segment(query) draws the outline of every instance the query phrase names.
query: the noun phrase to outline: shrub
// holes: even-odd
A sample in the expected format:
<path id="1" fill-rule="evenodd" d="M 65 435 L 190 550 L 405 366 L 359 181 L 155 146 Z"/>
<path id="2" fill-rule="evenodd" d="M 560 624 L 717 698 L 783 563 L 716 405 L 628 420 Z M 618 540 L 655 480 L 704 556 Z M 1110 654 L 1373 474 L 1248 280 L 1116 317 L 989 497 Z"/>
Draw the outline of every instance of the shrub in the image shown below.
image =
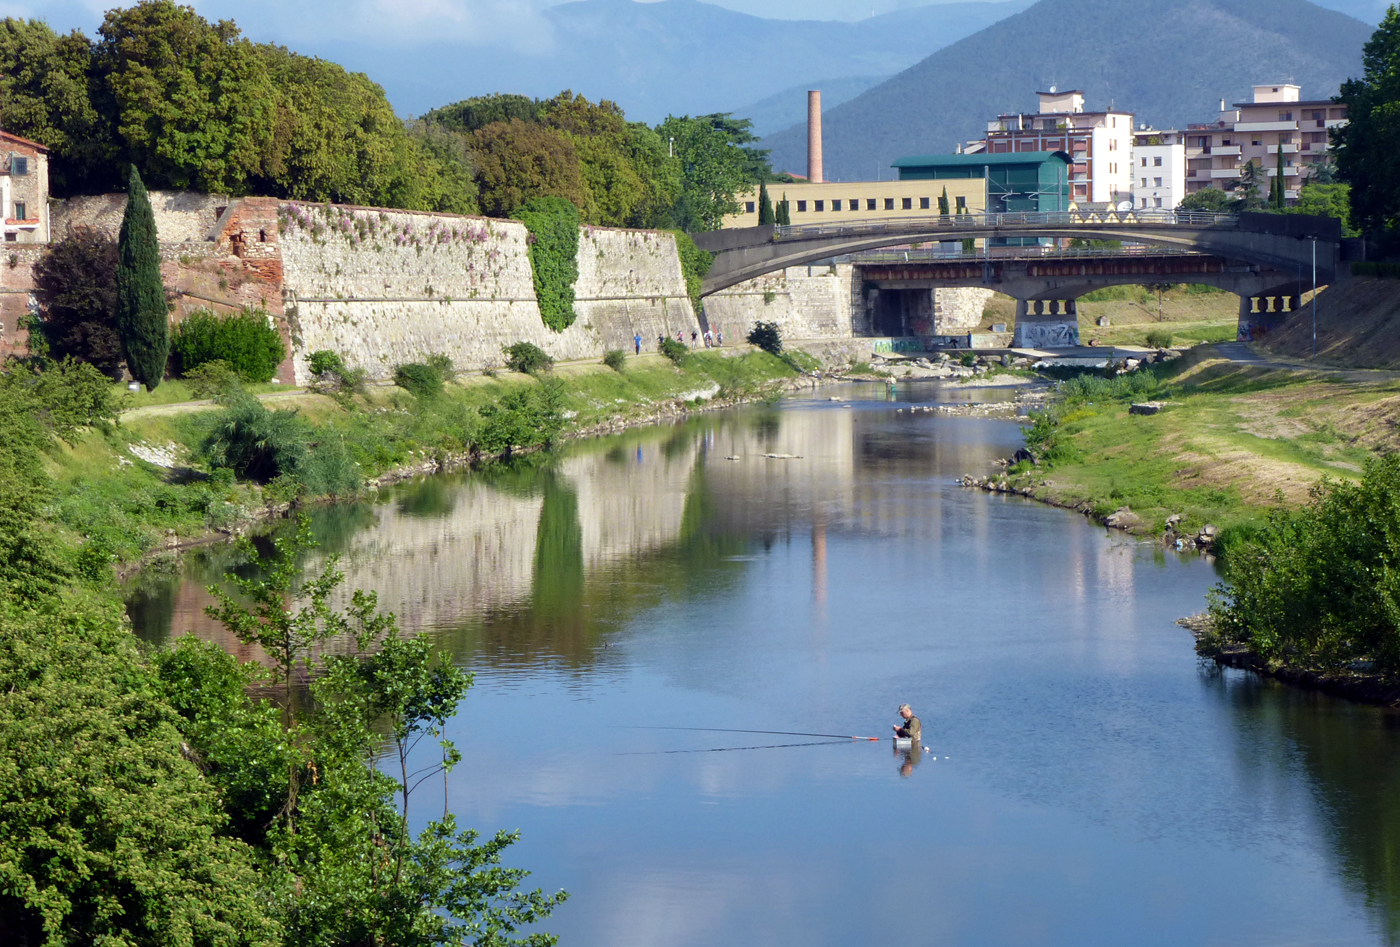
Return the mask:
<path id="1" fill-rule="evenodd" d="M 308 355 L 308 367 L 313 377 L 311 387 L 316 390 L 348 397 L 365 393 L 368 381 L 368 372 L 362 368 L 348 368 L 339 354 L 329 350 L 319 350 Z"/>
<path id="2" fill-rule="evenodd" d="M 776 356 L 782 354 L 783 348 L 780 329 L 775 322 L 755 322 L 754 327 L 747 337 L 747 341 L 755 346 Z"/>
<path id="3" fill-rule="evenodd" d="M 579 234 L 579 210 L 570 202 L 560 197 L 543 196 L 530 199 L 511 216 L 527 225 L 530 235 L 529 253 L 535 290 L 542 321 L 555 332 L 561 332 L 575 322 L 574 287 L 578 277 L 577 259 Z"/>
<path id="4" fill-rule="evenodd" d="M 270 411 L 253 396 L 243 395 L 234 398 L 217 420 L 201 446 L 211 466 L 230 469 L 241 477 L 265 484 L 278 480 L 281 494 L 288 499 L 301 495 L 348 494 L 358 486 L 359 478 L 341 440 L 331 432 L 319 430 L 293 409 Z"/>
<path id="5" fill-rule="evenodd" d="M 541 371 L 549 371 L 553 366 L 554 360 L 540 348 L 529 342 L 522 341 L 503 348 L 506 357 L 507 365 L 511 370 L 527 374 L 534 374 Z"/>
<path id="6" fill-rule="evenodd" d="M 241 388 L 239 375 L 224 360 L 214 360 L 203 363 L 184 374 L 191 391 L 197 398 L 226 398 L 233 392 Z"/>
<path id="7" fill-rule="evenodd" d="M 1400 278 L 1400 263 L 1370 262 L 1352 262 L 1351 267 L 1352 276 L 1369 276 L 1392 279 Z"/>
<path id="8" fill-rule="evenodd" d="M 223 361 L 242 378 L 250 382 L 265 383 L 272 379 L 278 366 L 287 355 L 280 333 L 270 324 L 265 310 L 245 309 L 239 313 L 221 316 L 209 310 L 199 310 L 191 314 L 177 326 L 173 334 L 172 347 L 178 372 L 183 375 L 207 362 Z"/>
<path id="9" fill-rule="evenodd" d="M 615 371 L 620 373 L 624 371 L 626 360 L 626 354 L 625 350 L 619 349 L 613 349 L 606 352 L 603 359 L 603 363 L 608 367 Z"/>
<path id="10" fill-rule="evenodd" d="M 117 245 L 110 237 L 89 228 L 79 228 L 75 233 L 52 245 L 34 267 L 35 292 L 45 312 L 40 327 L 51 355 L 57 358 L 69 357 L 92 364 L 110 379 L 120 380 L 124 363 L 121 341 L 115 322 Z"/>
<path id="11" fill-rule="evenodd" d="M 1173 340 L 1173 335 L 1171 331 L 1163 329 L 1156 329 L 1149 331 L 1146 335 L 1146 341 L 1148 345 L 1158 348 L 1169 348 Z"/>
<path id="12" fill-rule="evenodd" d="M 542 378 L 539 387 L 518 388 L 508 392 L 496 403 L 484 405 L 479 411 L 482 421 L 474 446 L 480 451 L 492 454 L 509 453 L 518 448 L 529 448 L 551 444 L 564 424 L 563 383 L 554 377 Z"/>
<path id="13" fill-rule="evenodd" d="M 67 358 L 61 363 L 46 362 L 39 370 L 29 370 L 15 366 L 8 374 L 0 375 L 0 386 L 20 389 L 28 399 L 29 409 L 40 422 L 60 438 L 71 443 L 79 430 L 85 426 L 105 429 L 118 421 L 118 407 L 111 380 L 90 363 Z"/>
<path id="14" fill-rule="evenodd" d="M 681 342 L 666 336 L 662 341 L 660 347 L 661 354 L 675 363 L 679 364 L 680 360 L 689 352 L 689 348 Z"/>
<path id="15" fill-rule="evenodd" d="M 408 363 L 395 367 L 393 378 L 395 384 L 421 399 L 432 399 L 443 393 L 443 383 L 441 375 L 438 370 L 429 365 L 421 363 Z"/>
<path id="16" fill-rule="evenodd" d="M 966 352 L 959 357 L 960 364 L 965 367 L 972 367 L 976 365 L 977 357 L 974 352 Z"/>
<path id="17" fill-rule="evenodd" d="M 439 353 L 430 355 L 426 359 L 427 365 L 437 371 L 444 384 L 453 380 L 456 374 L 453 360 L 445 354 Z"/>
<path id="18" fill-rule="evenodd" d="M 345 363 L 339 354 L 330 350 L 318 350 L 309 354 L 307 361 L 308 367 L 312 374 L 319 377 L 334 374 L 343 374 L 346 370 Z"/>

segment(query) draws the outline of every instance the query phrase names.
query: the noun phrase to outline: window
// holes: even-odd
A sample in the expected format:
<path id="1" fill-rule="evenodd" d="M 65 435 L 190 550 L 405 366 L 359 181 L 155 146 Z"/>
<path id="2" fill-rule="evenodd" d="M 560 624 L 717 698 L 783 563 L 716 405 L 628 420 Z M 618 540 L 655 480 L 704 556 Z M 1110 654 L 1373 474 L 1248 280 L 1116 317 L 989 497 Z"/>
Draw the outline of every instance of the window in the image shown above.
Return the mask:
<path id="1" fill-rule="evenodd" d="M 832 211 L 842 211 L 842 199 L 832 199 Z"/>
<path id="2" fill-rule="evenodd" d="M 1232 142 L 1230 138 L 1226 138 L 1222 140 L 1222 146 L 1231 146 Z"/>
<path id="3" fill-rule="evenodd" d="M 807 209 L 807 202 L 804 200 L 797 200 L 797 208 L 798 212 L 805 212 Z"/>
<path id="4" fill-rule="evenodd" d="M 750 201 L 745 203 L 745 212 L 751 214 L 755 212 L 755 202 Z"/>
<path id="5" fill-rule="evenodd" d="M 860 203 L 859 199 L 853 199 L 849 201 L 849 209 L 852 211 L 860 211 Z"/>
<path id="6" fill-rule="evenodd" d="M 1117 151 L 1118 143 L 1117 139 L 1111 139 L 1109 142 L 1109 151 Z"/>
<path id="7" fill-rule="evenodd" d="M 1087 195 L 1087 185 L 1081 184 L 1075 184 L 1075 195 L 1078 197 L 1083 197 Z"/>
<path id="8" fill-rule="evenodd" d="M 960 211 L 966 211 L 966 196 L 958 196 L 956 199 L 956 209 Z"/>
<path id="9" fill-rule="evenodd" d="M 23 220 L 27 219 L 27 208 L 25 202 L 16 202 L 14 205 L 14 217 L 19 220 Z"/>
<path id="10" fill-rule="evenodd" d="M 884 198 L 884 210 L 894 210 L 894 198 Z"/>
<path id="11" fill-rule="evenodd" d="M 1147 186 L 1147 180 L 1145 177 L 1140 179 L 1142 188 Z"/>
<path id="12" fill-rule="evenodd" d="M 267 234 L 265 229 L 259 229 L 259 242 L 263 243 L 267 243 Z"/>
<path id="13" fill-rule="evenodd" d="M 867 199 L 867 205 L 866 210 L 873 211 L 877 210 L 877 199 Z"/>
<path id="14" fill-rule="evenodd" d="M 912 204 L 912 198 L 907 197 L 902 199 L 902 210 L 911 210 L 913 205 Z"/>
<path id="15" fill-rule="evenodd" d="M 1251 139 L 1251 146 L 1262 146 L 1262 139 Z"/>
<path id="16" fill-rule="evenodd" d="M 1163 159 L 1160 157 L 1154 157 L 1154 166 L 1159 167 L 1163 166 Z"/>
<path id="17" fill-rule="evenodd" d="M 1155 207 L 1159 208 L 1163 207 L 1163 199 L 1159 197 L 1155 199 Z"/>
<path id="18" fill-rule="evenodd" d="M 1144 157 L 1141 160 L 1141 165 L 1144 167 L 1148 166 L 1147 165 L 1147 159 L 1148 158 Z"/>
<path id="19" fill-rule="evenodd" d="M 1294 118 L 1294 113 L 1290 111 L 1286 112 L 1281 111 L 1279 114 L 1279 122 L 1291 122 Z"/>
<path id="20" fill-rule="evenodd" d="M 1157 176 L 1154 180 L 1154 187 L 1163 187 L 1163 178 Z"/>
<path id="21" fill-rule="evenodd" d="M 818 200 L 814 202 L 814 210 L 817 212 L 821 212 L 825 210 L 825 202 L 822 200 Z"/>
<path id="22" fill-rule="evenodd" d="M 15 176 L 23 176 L 28 174 L 28 158 L 23 156 L 11 155 L 11 174 Z"/>
<path id="23" fill-rule="evenodd" d="M 930 209 L 931 205 L 930 202 L 930 198 L 924 197 L 920 199 L 920 209 Z"/>
<path id="24" fill-rule="evenodd" d="M 1144 196 L 1141 200 L 1141 207 L 1146 208 L 1148 205 L 1148 199 Z"/>
<path id="25" fill-rule="evenodd" d="M 17 242 L 17 234 L 12 231 L 5 233 L 5 242 Z"/>

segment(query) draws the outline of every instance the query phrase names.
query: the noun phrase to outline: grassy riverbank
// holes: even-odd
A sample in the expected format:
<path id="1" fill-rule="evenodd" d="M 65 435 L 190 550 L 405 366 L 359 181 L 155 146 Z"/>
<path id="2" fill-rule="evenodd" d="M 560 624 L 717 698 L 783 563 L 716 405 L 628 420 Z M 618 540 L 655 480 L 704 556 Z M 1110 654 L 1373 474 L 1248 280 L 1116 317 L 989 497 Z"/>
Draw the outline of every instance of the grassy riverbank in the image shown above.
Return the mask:
<path id="1" fill-rule="evenodd" d="M 264 406 L 272 412 L 294 412 L 311 447 L 328 451 L 346 471 L 332 479 L 334 489 L 317 488 L 307 477 L 240 478 L 210 462 L 208 445 L 215 428 L 228 419 L 229 412 L 213 402 L 178 402 L 158 392 L 133 398 L 118 425 L 106 432 L 91 431 L 69 444 L 57 444 L 44 462 L 55 488 L 44 515 L 66 540 L 85 544 L 96 558 L 119 562 L 216 531 L 237 531 L 277 505 L 359 490 L 396 471 L 425 469 L 515 449 L 532 449 L 554 439 L 656 419 L 714 403 L 743 401 L 778 391 L 799 374 L 791 364 L 764 352 L 692 353 L 678 366 L 658 357 L 629 358 L 621 373 L 599 364 L 568 364 L 541 378 L 515 373 L 464 376 L 447 384 L 441 396 L 420 399 L 398 387 L 373 387 L 355 398 L 263 387 Z M 191 393 L 173 388 L 170 395 Z"/>
<path id="2" fill-rule="evenodd" d="M 1225 544 L 1242 529 L 1261 522 L 1273 508 L 1300 506 L 1321 478 L 1353 479 L 1376 451 L 1400 448 L 1400 382 L 1254 366 L 1227 361 L 1207 345 L 1174 362 L 1148 369 L 1135 382 L 1064 384 L 1066 399 L 1047 410 L 1027 436 L 1041 463 L 1037 468 L 1024 464 L 1009 469 L 1006 479 L 1011 486 L 1032 490 L 1037 498 L 1103 518 L 1126 505 L 1141 519 L 1138 532 L 1161 534 L 1170 515 L 1182 516 L 1179 534 L 1192 534 L 1208 523 L 1221 527 Z M 1145 416 L 1128 413 L 1132 401 L 1164 401 L 1160 414 Z"/>

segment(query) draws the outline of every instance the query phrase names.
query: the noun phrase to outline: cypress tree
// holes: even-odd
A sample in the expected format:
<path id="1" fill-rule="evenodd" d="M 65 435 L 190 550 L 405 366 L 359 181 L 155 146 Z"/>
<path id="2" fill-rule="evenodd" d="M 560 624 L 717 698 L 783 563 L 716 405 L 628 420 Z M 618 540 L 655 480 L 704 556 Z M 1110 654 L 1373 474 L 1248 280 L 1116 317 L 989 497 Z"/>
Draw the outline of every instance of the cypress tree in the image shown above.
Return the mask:
<path id="1" fill-rule="evenodd" d="M 950 215 L 950 204 L 946 186 L 944 186 L 941 196 L 938 199 L 939 214 L 946 217 Z"/>
<path id="2" fill-rule="evenodd" d="M 758 224 L 762 226 L 775 224 L 776 220 L 773 205 L 766 187 L 766 183 L 761 183 L 759 195 L 758 218 Z"/>
<path id="3" fill-rule="evenodd" d="M 775 223 L 779 225 L 791 225 L 789 203 L 784 193 L 783 199 L 778 203 L 775 218 Z"/>
<path id="4" fill-rule="evenodd" d="M 1286 209 L 1286 194 L 1284 170 L 1283 144 L 1281 140 L 1278 148 L 1274 207 L 1281 212 Z"/>
<path id="5" fill-rule="evenodd" d="M 116 322 L 127 364 L 132 376 L 152 391 L 159 385 L 165 370 L 170 344 L 168 308 L 161 276 L 158 237 L 150 201 L 136 168 L 130 168 L 128 200 L 119 235 L 116 280 Z"/>

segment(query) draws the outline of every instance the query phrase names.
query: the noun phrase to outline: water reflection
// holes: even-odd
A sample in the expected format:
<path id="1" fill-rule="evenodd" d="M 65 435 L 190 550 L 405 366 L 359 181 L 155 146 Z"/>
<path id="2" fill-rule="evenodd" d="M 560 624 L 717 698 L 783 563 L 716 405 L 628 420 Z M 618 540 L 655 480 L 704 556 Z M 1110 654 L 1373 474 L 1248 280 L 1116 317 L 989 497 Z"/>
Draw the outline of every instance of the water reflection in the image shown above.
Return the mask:
<path id="1" fill-rule="evenodd" d="M 372 501 L 317 510 L 312 523 L 322 544 L 305 565 L 340 555 L 347 588 L 372 588 L 409 630 L 427 630 L 476 672 L 478 684 L 450 728 L 467 759 L 445 791 L 470 825 L 523 829 L 517 859 L 536 872 L 531 882 L 575 893 L 550 927 L 572 944 L 861 943 L 871 940 L 990 945 L 1120 943 L 1395 944 L 1400 913 L 1400 735 L 1394 715 L 1199 669 L 1175 617 L 1196 610 L 1214 578 L 1206 564 L 1149 550 L 1071 514 L 950 485 L 1020 445 L 1016 423 L 898 411 L 910 402 L 968 395 L 902 382 L 892 397 L 880 385 L 699 418 L 574 445 L 556 455 L 398 486 Z M 134 625 L 151 641 L 190 629 L 250 658 L 203 615 L 206 585 L 239 561 L 222 546 L 187 556 L 178 570 L 142 575 L 127 600 Z M 653 725 L 882 734 L 892 705 L 905 699 L 919 709 L 930 754 L 862 741 L 718 753 L 712 735 L 645 729 Z M 522 745 L 519 723 L 545 719 L 551 746 Z"/>

